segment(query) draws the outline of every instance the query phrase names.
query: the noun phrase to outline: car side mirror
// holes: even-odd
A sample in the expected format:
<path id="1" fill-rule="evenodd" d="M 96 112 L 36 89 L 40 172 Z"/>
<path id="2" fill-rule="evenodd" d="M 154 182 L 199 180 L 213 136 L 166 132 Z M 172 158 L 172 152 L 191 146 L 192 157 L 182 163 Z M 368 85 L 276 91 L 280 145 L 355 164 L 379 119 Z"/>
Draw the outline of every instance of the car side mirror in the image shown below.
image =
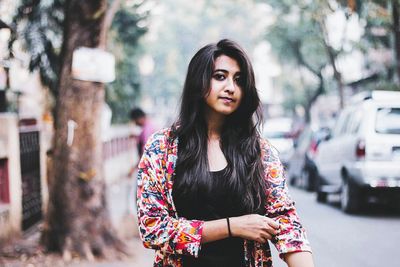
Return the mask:
<path id="1" fill-rule="evenodd" d="M 326 141 L 330 140 L 332 136 L 331 135 L 330 133 L 329 133 L 325 136 L 324 141 Z"/>
<path id="2" fill-rule="evenodd" d="M 322 139 L 323 141 L 327 141 L 331 139 L 332 137 L 332 133 L 330 129 L 327 129 L 323 132 L 325 132 L 324 137 Z"/>

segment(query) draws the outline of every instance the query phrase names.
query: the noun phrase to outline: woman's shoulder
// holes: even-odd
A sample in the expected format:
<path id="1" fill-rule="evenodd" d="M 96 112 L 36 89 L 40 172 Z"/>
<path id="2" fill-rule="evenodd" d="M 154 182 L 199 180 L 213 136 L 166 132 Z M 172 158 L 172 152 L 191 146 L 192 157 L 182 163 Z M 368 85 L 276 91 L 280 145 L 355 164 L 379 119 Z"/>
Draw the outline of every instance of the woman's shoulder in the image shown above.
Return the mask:
<path id="1" fill-rule="evenodd" d="M 168 146 L 174 141 L 172 137 L 172 129 L 173 128 L 169 127 L 168 128 L 164 128 L 159 130 L 155 132 L 149 137 L 145 146 L 145 149 L 150 150 L 152 150 L 157 149 L 155 150 L 163 149 Z"/>
<path id="2" fill-rule="evenodd" d="M 264 138 L 261 138 L 259 139 L 261 150 L 265 151 L 264 150 L 268 151 L 272 149 L 273 149 L 273 147 L 269 140 L 268 140 Z"/>
<path id="3" fill-rule="evenodd" d="M 260 138 L 260 145 L 262 154 L 264 157 L 273 158 L 278 158 L 279 154 L 278 150 L 270 143 L 270 141 L 264 138 Z"/>
<path id="4" fill-rule="evenodd" d="M 156 131 L 151 135 L 149 139 L 157 140 L 161 140 L 165 139 L 171 135 L 172 129 L 171 127 L 166 127 L 168 128 L 163 128 Z"/>

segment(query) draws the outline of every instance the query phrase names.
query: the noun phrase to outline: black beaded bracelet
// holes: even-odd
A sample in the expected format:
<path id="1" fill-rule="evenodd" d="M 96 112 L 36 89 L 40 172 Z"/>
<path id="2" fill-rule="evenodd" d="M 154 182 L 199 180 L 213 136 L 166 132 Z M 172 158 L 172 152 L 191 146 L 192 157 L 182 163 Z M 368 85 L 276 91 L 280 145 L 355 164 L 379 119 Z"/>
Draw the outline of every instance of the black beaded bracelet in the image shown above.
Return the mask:
<path id="1" fill-rule="evenodd" d="M 227 222 L 228 232 L 229 237 L 232 237 L 231 229 L 230 228 L 230 224 L 229 217 L 226 218 Z"/>

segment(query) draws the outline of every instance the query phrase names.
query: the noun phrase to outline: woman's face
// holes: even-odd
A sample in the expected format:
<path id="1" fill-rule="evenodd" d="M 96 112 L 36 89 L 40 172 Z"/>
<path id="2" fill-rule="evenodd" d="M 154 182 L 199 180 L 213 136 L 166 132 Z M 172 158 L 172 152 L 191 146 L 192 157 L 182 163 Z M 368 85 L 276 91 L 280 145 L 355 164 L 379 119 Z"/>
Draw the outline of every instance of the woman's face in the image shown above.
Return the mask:
<path id="1" fill-rule="evenodd" d="M 243 93 L 240 84 L 241 75 L 239 66 L 236 60 L 225 55 L 218 56 L 215 61 L 214 68 L 211 80 L 209 92 L 205 99 L 208 107 L 208 112 L 220 115 L 227 115 L 231 114 L 239 107 Z"/>

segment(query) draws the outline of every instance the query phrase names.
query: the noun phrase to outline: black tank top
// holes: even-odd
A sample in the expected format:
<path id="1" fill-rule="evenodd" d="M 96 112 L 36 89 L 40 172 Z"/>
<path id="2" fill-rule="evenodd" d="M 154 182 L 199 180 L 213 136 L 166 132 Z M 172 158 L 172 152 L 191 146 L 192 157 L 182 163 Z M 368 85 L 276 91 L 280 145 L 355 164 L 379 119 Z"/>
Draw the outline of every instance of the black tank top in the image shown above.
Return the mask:
<path id="1" fill-rule="evenodd" d="M 178 216 L 190 219 L 195 219 L 207 221 L 218 219 L 243 215 L 243 212 L 239 209 L 240 205 L 235 204 L 235 199 L 239 198 L 233 195 L 231 190 L 229 190 L 228 180 L 225 175 L 227 168 L 220 171 L 211 172 L 212 184 L 212 191 L 200 193 L 195 198 L 194 196 L 178 197 L 173 195 L 175 205 L 177 210 Z M 186 267 L 240 267 L 244 266 L 244 258 L 243 239 L 234 237 L 207 243 L 203 243 L 198 258 L 183 255 L 183 266 Z"/>

